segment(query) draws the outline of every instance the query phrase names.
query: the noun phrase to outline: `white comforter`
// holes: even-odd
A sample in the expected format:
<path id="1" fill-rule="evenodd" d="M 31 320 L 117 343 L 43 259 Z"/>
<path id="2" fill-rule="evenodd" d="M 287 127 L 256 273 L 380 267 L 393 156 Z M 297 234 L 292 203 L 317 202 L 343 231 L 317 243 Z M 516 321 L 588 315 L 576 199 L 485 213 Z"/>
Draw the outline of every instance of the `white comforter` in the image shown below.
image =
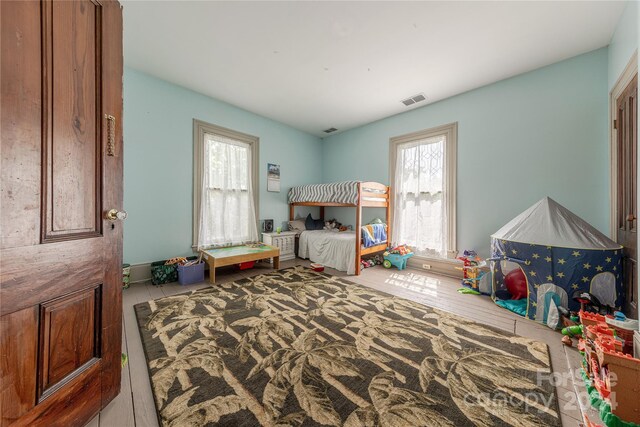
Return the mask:
<path id="1" fill-rule="evenodd" d="M 345 271 L 350 275 L 355 274 L 355 232 L 351 231 L 340 232 L 325 230 L 309 230 L 301 233 L 299 240 L 299 247 L 298 256 L 340 271 Z"/>

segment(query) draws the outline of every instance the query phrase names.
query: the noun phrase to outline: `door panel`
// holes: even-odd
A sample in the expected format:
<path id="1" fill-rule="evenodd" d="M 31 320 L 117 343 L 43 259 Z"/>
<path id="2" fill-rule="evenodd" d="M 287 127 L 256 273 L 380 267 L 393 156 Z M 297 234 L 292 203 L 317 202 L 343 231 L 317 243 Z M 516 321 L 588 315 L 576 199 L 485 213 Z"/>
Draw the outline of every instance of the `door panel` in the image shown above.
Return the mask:
<path id="1" fill-rule="evenodd" d="M 72 426 L 82 427 L 96 415 L 101 409 L 99 396 L 101 391 L 101 364 L 94 364 L 67 384 L 63 390 L 44 400 L 13 422 L 17 426 L 67 427 Z M 59 397 L 64 393 L 64 398 Z"/>
<path id="2" fill-rule="evenodd" d="M 77 375 L 97 362 L 100 355 L 98 346 L 100 332 L 98 323 L 100 303 L 100 286 L 97 286 L 41 304 L 40 323 L 40 353 L 38 370 L 40 374 L 38 388 L 39 401 L 43 400 L 56 390 L 67 380 Z"/>
<path id="3" fill-rule="evenodd" d="M 0 347 L 13 350 L 7 353 L 3 352 L 0 361 L 0 377 L 2 381 L 2 386 L 0 390 L 0 415 L 0 425 L 7 425 L 21 415 L 25 413 L 35 405 L 36 376 L 32 373 L 36 371 L 38 332 L 37 324 L 38 316 L 37 307 L 32 307 L 0 317 Z"/>
<path id="4" fill-rule="evenodd" d="M 0 223 L 2 227 L 0 235 L 0 248 L 11 248 L 38 244 L 40 240 L 40 220 L 41 178 L 40 173 L 42 136 L 41 131 L 41 50 L 40 3 L 33 1 L 18 6 L 17 2 L 0 2 L 2 35 L 1 40 L 1 95 L 0 99 L 2 114 L 0 114 L 1 138 L 0 172 L 2 181 L 0 192 L 2 207 L 0 211 Z M 8 143 L 11 141 L 20 141 L 20 143 Z M 30 165 L 26 170 L 24 165 Z"/>
<path id="5" fill-rule="evenodd" d="M 103 2 L 102 15 L 102 52 L 105 59 L 102 63 L 102 107 L 101 118 L 106 114 L 111 115 L 113 127 L 103 129 L 101 151 L 103 155 L 103 164 L 109 170 L 102 173 L 103 197 L 103 212 L 113 208 L 121 209 L 123 205 L 123 173 L 122 150 L 123 144 L 122 85 L 123 75 L 122 32 L 122 13 L 119 3 L 115 1 Z M 101 350 L 103 369 L 101 377 L 101 389 L 102 407 L 106 406 L 120 391 L 121 373 L 122 305 L 122 223 L 110 223 L 101 216 L 104 236 L 108 241 L 104 249 L 103 258 L 114 261 L 104 264 L 104 284 L 102 290 L 103 308 L 101 312 L 102 319 Z"/>
<path id="6" fill-rule="evenodd" d="M 71 1 L 1 1 L 2 36 L 1 67 L 2 108 L 0 150 L 0 326 L 0 402 L 2 406 L 0 425 L 47 425 L 82 426 L 119 393 L 120 388 L 122 224 L 109 222 L 104 215 L 105 210 L 122 207 L 122 18 L 120 6 L 116 0 L 81 0 Z M 107 128 L 105 115 L 113 117 Z"/>
<path id="7" fill-rule="evenodd" d="M 86 0 L 82 1 L 44 2 L 42 7 L 44 32 L 43 43 L 45 52 L 44 91 L 46 98 L 45 132 L 46 138 L 44 157 L 46 161 L 44 174 L 46 181 L 45 189 L 46 211 L 43 241 L 49 241 L 64 238 L 94 236 L 100 234 L 100 200 L 98 196 L 100 188 L 100 151 L 101 117 L 97 116 L 101 106 L 100 33 L 100 6 Z M 60 93 L 66 96 L 55 96 Z"/>
<path id="8" fill-rule="evenodd" d="M 616 209 L 617 227 L 617 242 L 624 246 L 623 252 L 624 256 L 622 261 L 623 279 L 626 297 L 624 310 L 626 315 L 633 318 L 637 317 L 638 300 L 637 275 L 637 90 L 638 78 L 637 74 L 616 100 L 617 160 L 617 205 Z"/>

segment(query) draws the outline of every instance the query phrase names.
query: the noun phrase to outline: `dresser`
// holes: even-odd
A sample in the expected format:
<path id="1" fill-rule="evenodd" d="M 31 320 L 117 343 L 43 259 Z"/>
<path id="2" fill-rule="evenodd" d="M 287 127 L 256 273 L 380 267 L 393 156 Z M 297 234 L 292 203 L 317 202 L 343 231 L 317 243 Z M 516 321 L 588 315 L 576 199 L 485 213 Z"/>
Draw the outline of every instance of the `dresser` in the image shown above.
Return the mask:
<path id="1" fill-rule="evenodd" d="M 282 231 L 281 233 L 272 232 L 270 233 L 262 233 L 263 243 L 280 249 L 280 261 L 290 260 L 295 258 L 295 241 L 296 231 Z"/>

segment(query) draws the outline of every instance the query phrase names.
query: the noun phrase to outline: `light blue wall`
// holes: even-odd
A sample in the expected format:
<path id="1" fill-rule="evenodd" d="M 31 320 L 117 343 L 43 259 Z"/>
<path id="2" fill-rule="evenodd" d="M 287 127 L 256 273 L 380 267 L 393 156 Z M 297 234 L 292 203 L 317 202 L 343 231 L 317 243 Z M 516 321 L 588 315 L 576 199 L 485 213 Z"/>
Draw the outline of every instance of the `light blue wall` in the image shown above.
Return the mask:
<path id="1" fill-rule="evenodd" d="M 260 206 L 259 219 L 272 218 L 277 224 L 288 220 L 287 192 L 290 186 L 322 182 L 320 162 L 322 146 L 320 139 L 282 124 L 126 67 L 124 78 L 124 205 L 129 214 L 124 229 L 124 261 L 133 264 L 192 254 L 192 151 L 193 141 L 192 120 L 196 118 L 214 124 L 260 137 Z M 281 164 L 281 193 L 272 193 L 266 191 L 266 163 Z"/>
<path id="2" fill-rule="evenodd" d="M 476 248 L 482 255 L 489 255 L 490 234 L 547 194 L 607 234 L 609 227 L 609 162 L 607 130 L 607 49 L 604 48 L 487 86 L 414 110 L 375 122 L 325 139 L 323 154 L 323 181 L 328 182 L 353 179 L 389 182 L 388 171 L 389 138 L 458 121 L 458 188 L 457 250 Z M 334 208 L 326 213 L 346 223 L 354 223 L 354 213 Z"/>
<path id="3" fill-rule="evenodd" d="M 628 1 L 616 29 L 609 46 L 608 57 L 608 87 L 610 91 L 627 65 L 633 53 L 639 47 L 639 19 L 640 13 L 638 1 Z"/>
<path id="4" fill-rule="evenodd" d="M 607 135 L 607 92 L 614 61 L 627 64 L 605 48 L 358 128 L 322 140 L 279 123 L 131 69 L 125 69 L 124 91 L 125 181 L 125 208 L 130 213 L 125 228 L 125 262 L 142 263 L 191 253 L 192 159 L 192 118 L 198 119 L 260 137 L 260 218 L 273 218 L 277 224 L 287 221 L 286 193 L 294 185 L 355 179 L 388 182 L 388 142 L 391 137 L 458 121 L 458 249 L 475 248 L 484 255 L 488 254 L 489 235 L 517 214 L 545 195 L 551 196 L 604 232 L 608 232 L 609 165 Z M 273 194 L 266 191 L 266 166 L 268 162 L 281 164 L 282 192 Z M 353 208 L 327 209 L 327 217 L 336 217 L 343 222 L 354 224 Z M 365 212 L 365 220 L 384 215 L 380 209 Z M 630 43 L 613 40 L 612 47 L 621 48 Z M 618 30 L 617 34 L 628 34 L 628 30 Z"/>

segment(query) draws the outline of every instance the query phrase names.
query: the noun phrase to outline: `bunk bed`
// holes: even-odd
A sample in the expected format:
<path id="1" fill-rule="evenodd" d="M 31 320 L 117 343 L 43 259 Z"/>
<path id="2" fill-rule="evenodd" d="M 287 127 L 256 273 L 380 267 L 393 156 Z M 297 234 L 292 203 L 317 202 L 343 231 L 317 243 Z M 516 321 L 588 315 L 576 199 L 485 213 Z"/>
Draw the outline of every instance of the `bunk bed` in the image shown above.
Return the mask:
<path id="1" fill-rule="evenodd" d="M 361 271 L 361 257 L 385 250 L 391 241 L 390 214 L 390 186 L 375 182 L 346 181 L 337 183 L 308 185 L 291 188 L 289 192 L 289 213 L 290 221 L 295 220 L 295 206 L 315 206 L 320 208 L 320 218 L 324 220 L 324 207 L 356 207 L 355 245 L 354 274 L 359 275 Z M 386 233 L 387 237 L 386 241 L 367 247 L 363 247 L 361 234 L 362 218 L 362 209 L 367 207 L 386 208 L 386 220 L 387 226 Z"/>

